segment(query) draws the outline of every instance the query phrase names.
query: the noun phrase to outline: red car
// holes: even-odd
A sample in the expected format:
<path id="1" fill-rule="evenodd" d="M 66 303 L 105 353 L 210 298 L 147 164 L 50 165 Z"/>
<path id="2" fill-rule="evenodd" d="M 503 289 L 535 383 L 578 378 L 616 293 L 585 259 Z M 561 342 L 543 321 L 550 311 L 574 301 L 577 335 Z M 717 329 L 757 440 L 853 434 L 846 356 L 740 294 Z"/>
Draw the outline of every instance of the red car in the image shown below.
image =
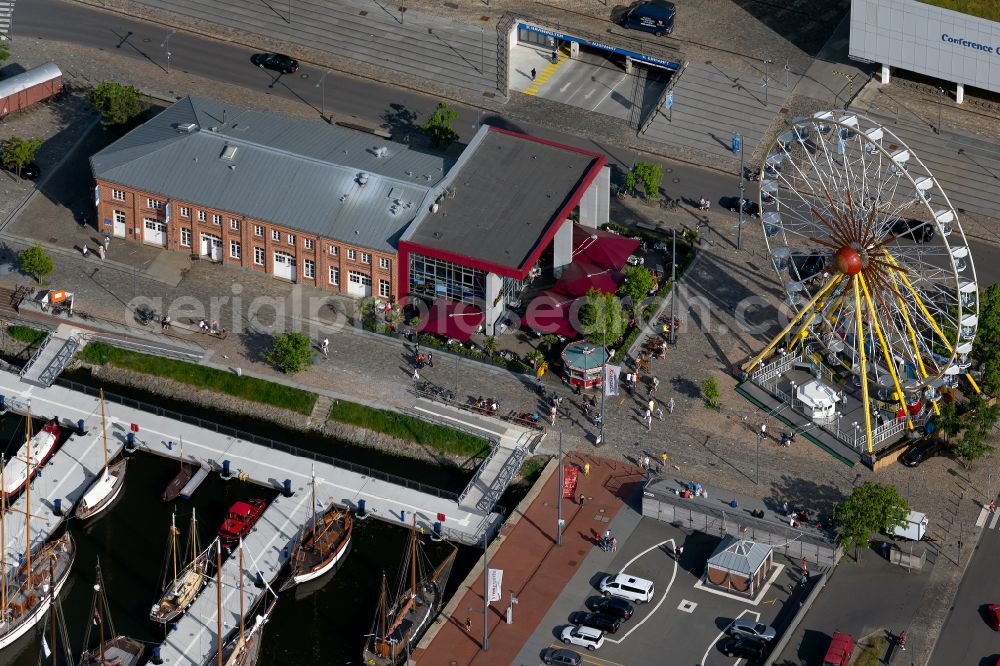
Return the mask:
<path id="1" fill-rule="evenodd" d="M 991 628 L 1000 632 L 1000 604 L 991 604 L 987 606 L 987 615 Z"/>
<path id="2" fill-rule="evenodd" d="M 239 540 L 248 534 L 266 509 L 266 503 L 260 499 L 251 499 L 246 502 L 238 501 L 231 506 L 222 525 L 217 532 L 223 546 L 234 547 Z"/>

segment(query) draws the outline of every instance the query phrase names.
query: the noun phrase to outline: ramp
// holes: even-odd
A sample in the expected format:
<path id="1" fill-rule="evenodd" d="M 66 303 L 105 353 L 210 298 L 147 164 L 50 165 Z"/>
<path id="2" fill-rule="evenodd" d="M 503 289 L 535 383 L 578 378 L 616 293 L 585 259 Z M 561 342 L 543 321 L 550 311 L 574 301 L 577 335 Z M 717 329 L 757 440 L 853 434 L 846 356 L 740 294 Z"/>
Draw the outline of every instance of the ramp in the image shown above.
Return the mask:
<path id="1" fill-rule="evenodd" d="M 185 500 L 189 500 L 194 493 L 207 478 L 210 470 L 203 460 L 198 470 L 188 482 L 180 491 L 180 496 Z"/>
<path id="2" fill-rule="evenodd" d="M 54 332 L 50 334 L 21 371 L 20 375 L 25 382 L 45 387 L 50 387 L 64 368 L 70 364 L 82 345 L 82 335 L 80 331 L 62 323 Z"/>

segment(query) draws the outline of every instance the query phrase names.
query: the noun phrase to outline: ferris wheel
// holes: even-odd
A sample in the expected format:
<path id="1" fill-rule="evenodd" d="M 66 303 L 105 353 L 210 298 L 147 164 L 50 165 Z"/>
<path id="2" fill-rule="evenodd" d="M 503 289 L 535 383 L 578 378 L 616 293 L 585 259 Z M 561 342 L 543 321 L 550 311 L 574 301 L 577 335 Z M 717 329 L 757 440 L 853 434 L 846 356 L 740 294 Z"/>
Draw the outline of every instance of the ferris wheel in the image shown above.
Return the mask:
<path id="1" fill-rule="evenodd" d="M 973 260 L 956 212 L 932 173 L 896 135 L 868 118 L 844 111 L 826 111 L 792 121 L 791 128 L 776 138 L 760 170 L 759 206 L 768 252 L 792 315 L 790 323 L 761 353 L 744 365 L 744 371 L 754 367 L 783 341 L 810 347 L 812 358 L 837 376 L 850 378 L 863 393 L 869 453 L 872 449 L 871 407 L 896 410 L 912 426 L 911 416 L 924 407 L 936 409 L 942 386 L 954 386 L 963 373 L 978 392 L 967 371 L 978 322 L 978 288 Z"/>

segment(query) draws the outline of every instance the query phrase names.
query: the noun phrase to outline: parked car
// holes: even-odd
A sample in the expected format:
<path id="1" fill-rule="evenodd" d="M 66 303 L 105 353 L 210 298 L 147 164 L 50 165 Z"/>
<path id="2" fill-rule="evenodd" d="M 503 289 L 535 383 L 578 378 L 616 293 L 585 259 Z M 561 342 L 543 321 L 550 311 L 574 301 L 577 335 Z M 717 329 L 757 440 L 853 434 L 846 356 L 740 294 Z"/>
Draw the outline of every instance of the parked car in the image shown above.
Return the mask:
<path id="1" fill-rule="evenodd" d="M 591 627 L 602 631 L 608 634 L 615 634 L 619 630 L 621 622 L 619 619 L 602 613 L 580 612 L 573 614 L 569 619 L 574 625 Z"/>
<path id="2" fill-rule="evenodd" d="M 255 54 L 250 58 L 252 63 L 263 69 L 269 69 L 287 74 L 296 72 L 299 66 L 298 61 L 286 55 L 277 53 L 261 53 Z"/>
<path id="3" fill-rule="evenodd" d="M 837 632 L 835 632 L 823 661 L 823 666 L 847 666 L 853 651 L 853 639 L 851 635 Z"/>
<path id="4" fill-rule="evenodd" d="M 987 616 L 990 625 L 995 631 L 1000 631 L 1000 604 L 991 604 L 987 606 Z"/>
<path id="5" fill-rule="evenodd" d="M 932 241 L 936 234 L 934 224 L 930 222 L 926 222 L 914 219 L 899 219 L 893 225 L 891 229 L 892 234 L 899 237 L 908 239 L 918 243 L 924 243 Z"/>
<path id="6" fill-rule="evenodd" d="M 760 208 L 758 203 L 744 198 L 743 200 L 743 209 L 744 215 L 756 218 L 760 216 Z M 734 212 L 739 212 L 739 207 L 740 197 L 722 197 L 720 200 L 720 206 Z"/>
<path id="7" fill-rule="evenodd" d="M 623 621 L 630 619 L 634 612 L 633 606 L 623 599 L 612 597 L 595 597 L 588 601 L 588 606 L 592 611 L 614 617 Z"/>
<path id="8" fill-rule="evenodd" d="M 251 499 L 247 501 L 237 501 L 229 509 L 224 520 L 217 533 L 223 546 L 230 547 L 234 546 L 251 531 L 266 509 L 266 503 L 260 499 Z"/>
<path id="9" fill-rule="evenodd" d="M 548 665 L 563 666 L 580 666 L 582 659 L 579 654 L 571 650 L 556 648 L 546 648 L 542 653 L 541 657 L 543 662 Z"/>
<path id="10" fill-rule="evenodd" d="M 650 581 L 623 573 L 606 576 L 600 583 L 599 588 L 604 596 L 613 596 L 639 603 L 649 602 L 655 595 L 654 584 Z"/>
<path id="11" fill-rule="evenodd" d="M 736 619 L 729 627 L 727 631 L 731 636 L 738 637 L 746 637 L 759 639 L 765 641 L 772 641 L 776 636 L 775 628 L 759 623 L 752 619 Z"/>
<path id="12" fill-rule="evenodd" d="M 603 646 L 604 642 L 604 638 L 603 634 L 600 630 L 585 626 L 568 626 L 563 629 L 560 636 L 563 643 L 581 646 L 593 651 Z"/>
<path id="13" fill-rule="evenodd" d="M 752 661 L 762 661 L 767 658 L 768 648 L 766 643 L 758 639 L 743 637 L 726 637 L 719 643 L 719 649 L 729 657 L 735 657 Z"/>
<path id="14" fill-rule="evenodd" d="M 911 467 L 917 466 L 924 461 L 932 457 L 944 454 L 944 445 L 942 441 L 937 439 L 924 439 L 912 445 L 899 459 L 902 464 Z"/>
<path id="15" fill-rule="evenodd" d="M 674 21 L 676 14 L 676 8 L 674 3 L 664 0 L 650 0 L 639 3 L 623 12 L 618 20 L 619 24 L 626 28 L 644 31 L 652 33 L 656 36 L 660 36 L 671 33 L 674 28 Z"/>

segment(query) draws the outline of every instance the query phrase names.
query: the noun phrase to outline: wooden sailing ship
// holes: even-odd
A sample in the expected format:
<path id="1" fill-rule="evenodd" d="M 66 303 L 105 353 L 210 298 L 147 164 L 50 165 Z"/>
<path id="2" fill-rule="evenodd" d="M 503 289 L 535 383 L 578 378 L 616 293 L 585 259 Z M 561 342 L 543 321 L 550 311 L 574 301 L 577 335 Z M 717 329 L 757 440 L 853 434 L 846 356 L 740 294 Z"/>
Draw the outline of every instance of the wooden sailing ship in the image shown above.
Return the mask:
<path id="1" fill-rule="evenodd" d="M 256 615 L 253 626 L 248 630 L 245 625 L 244 614 L 244 585 L 245 581 L 243 543 L 240 539 L 239 546 L 239 567 L 240 571 L 239 588 L 239 630 L 222 648 L 209 663 L 216 663 L 220 666 L 254 666 L 258 664 L 263 637 L 263 630 L 277 602 L 276 596 L 266 606 L 264 613 Z M 221 573 L 217 576 L 218 598 L 218 633 L 221 643 L 222 627 Z M 221 571 L 221 548 L 217 550 L 218 570 Z"/>
<path id="2" fill-rule="evenodd" d="M 88 622 L 84 642 L 84 648 L 78 666 L 138 666 L 144 656 L 144 645 L 138 641 L 116 633 L 104 585 L 99 561 L 96 567 L 96 581 L 94 587 L 94 598 L 91 610 L 92 621 Z M 99 641 L 94 648 L 90 648 L 91 630 L 95 625 L 98 630 Z M 105 638 L 106 632 L 109 637 Z"/>
<path id="3" fill-rule="evenodd" d="M 313 580 L 335 569 L 343 562 L 350 548 L 353 521 L 349 511 L 343 510 L 332 504 L 321 513 L 317 513 L 316 485 L 315 468 L 312 472 L 312 517 L 293 546 L 289 559 L 291 575 L 282 586 L 283 590 L 298 584 Z"/>
<path id="4" fill-rule="evenodd" d="M 26 540 L 25 559 L 12 574 L 7 576 L 6 547 L 0 548 L 0 577 L 0 649 L 9 646 L 34 627 L 48 610 L 67 580 L 75 557 L 75 545 L 69 532 L 42 546 L 34 553 L 31 541 L 31 483 L 25 483 L 26 496 L 25 525 L 24 531 Z M 30 479 L 34 472 L 35 461 L 32 455 L 31 420 L 30 410 L 27 417 L 27 426 L 25 460 L 26 478 Z M 6 525 L 8 513 L 5 494 L 0 493 L 0 544 L 6 544 Z M 4 486 L 4 466 L 0 463 L 0 487 Z"/>
<path id="5" fill-rule="evenodd" d="M 164 491 L 162 497 L 165 502 L 171 502 L 179 496 L 182 490 L 192 478 L 194 474 L 194 466 L 184 459 L 183 450 L 183 439 L 180 442 L 180 467 L 177 473 L 172 479 Z"/>
<path id="6" fill-rule="evenodd" d="M 127 462 L 125 458 L 114 464 L 109 464 L 109 459 L 105 413 L 105 407 L 103 389 L 100 390 L 101 408 L 102 438 L 104 457 L 104 464 L 101 470 L 81 499 L 75 514 L 78 519 L 84 520 L 91 519 L 112 505 L 120 494 L 124 487 Z"/>
<path id="7" fill-rule="evenodd" d="M 404 559 L 403 573 L 399 590 L 394 600 L 390 600 L 387 579 L 383 573 L 379 605 L 373 626 L 363 651 L 363 663 L 373 666 L 396 666 L 407 659 L 439 611 L 443 600 L 444 589 L 457 553 L 457 547 L 452 546 L 452 551 L 437 568 L 430 570 L 422 553 L 414 516 L 407 552 Z"/>
<path id="8" fill-rule="evenodd" d="M 167 623 L 173 621 L 189 608 L 205 584 L 205 577 L 211 550 L 211 546 L 202 551 L 199 546 L 199 538 L 196 514 L 193 509 L 186 553 L 187 561 L 179 561 L 180 555 L 177 540 L 179 532 L 176 526 L 176 513 L 172 518 L 168 543 L 168 560 L 165 564 L 164 578 L 161 598 L 150 610 L 150 617 L 154 622 Z"/>

